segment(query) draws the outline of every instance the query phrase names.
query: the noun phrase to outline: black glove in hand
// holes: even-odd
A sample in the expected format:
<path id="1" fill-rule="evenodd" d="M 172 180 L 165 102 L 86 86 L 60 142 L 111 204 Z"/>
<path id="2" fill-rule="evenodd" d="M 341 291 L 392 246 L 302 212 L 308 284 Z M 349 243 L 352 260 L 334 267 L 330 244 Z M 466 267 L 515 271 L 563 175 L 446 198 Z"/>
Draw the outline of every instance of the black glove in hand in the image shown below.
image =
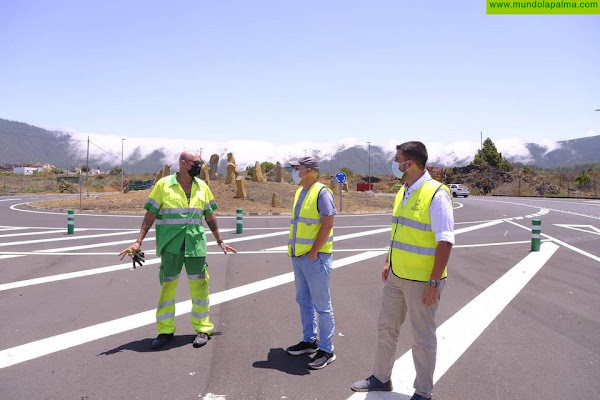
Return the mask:
<path id="1" fill-rule="evenodd" d="M 133 262 L 133 267 L 135 270 L 136 266 L 136 262 L 138 263 L 140 267 L 144 265 L 143 264 L 145 261 L 145 253 L 140 250 L 137 250 L 132 258 Z"/>

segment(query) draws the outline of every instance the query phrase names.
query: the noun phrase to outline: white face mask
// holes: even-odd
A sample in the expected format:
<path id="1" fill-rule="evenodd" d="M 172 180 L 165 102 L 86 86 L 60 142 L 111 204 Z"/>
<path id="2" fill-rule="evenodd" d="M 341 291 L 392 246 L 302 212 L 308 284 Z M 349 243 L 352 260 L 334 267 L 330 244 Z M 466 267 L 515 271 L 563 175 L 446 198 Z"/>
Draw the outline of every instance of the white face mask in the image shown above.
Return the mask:
<path id="1" fill-rule="evenodd" d="M 299 171 L 296 169 L 292 169 L 292 178 L 294 182 L 294 183 L 299 184 L 301 181 L 301 177 L 299 175 Z"/>
<path id="2" fill-rule="evenodd" d="M 399 163 L 395 161 L 392 162 L 392 171 L 393 175 L 400 179 L 402 178 L 405 172 L 400 170 L 400 165 L 404 164 L 408 162 L 408 160 L 401 163 Z"/>

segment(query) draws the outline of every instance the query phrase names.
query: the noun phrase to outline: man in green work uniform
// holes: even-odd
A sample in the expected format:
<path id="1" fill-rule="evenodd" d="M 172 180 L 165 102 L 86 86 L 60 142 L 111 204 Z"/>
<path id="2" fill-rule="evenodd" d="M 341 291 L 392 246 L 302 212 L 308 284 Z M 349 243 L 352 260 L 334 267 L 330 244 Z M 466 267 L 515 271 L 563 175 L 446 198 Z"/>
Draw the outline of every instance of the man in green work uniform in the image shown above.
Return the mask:
<path id="1" fill-rule="evenodd" d="M 185 262 L 192 303 L 191 322 L 197 334 L 193 343 L 194 347 L 200 347 L 206 344 L 214 327 L 209 318 L 209 276 L 206 261 L 207 246 L 205 232 L 202 222 L 203 216 L 224 254 L 237 252 L 234 248 L 224 243 L 218 230 L 216 217 L 213 211 L 217 209 L 217 205 L 207 184 L 198 178 L 202 163 L 198 153 L 184 150 L 179 157 L 179 173 L 161 178 L 155 185 L 144 207 L 147 210 L 136 242 L 120 253 L 121 259 L 128 254 L 133 255 L 140 250 L 142 241 L 156 219 L 156 239 L 157 245 L 156 254 L 161 256 L 160 277 L 161 291 L 156 313 L 158 337 L 152 341 L 152 348 L 157 349 L 171 340 L 176 328 L 174 322 L 176 289 L 180 272 Z"/>

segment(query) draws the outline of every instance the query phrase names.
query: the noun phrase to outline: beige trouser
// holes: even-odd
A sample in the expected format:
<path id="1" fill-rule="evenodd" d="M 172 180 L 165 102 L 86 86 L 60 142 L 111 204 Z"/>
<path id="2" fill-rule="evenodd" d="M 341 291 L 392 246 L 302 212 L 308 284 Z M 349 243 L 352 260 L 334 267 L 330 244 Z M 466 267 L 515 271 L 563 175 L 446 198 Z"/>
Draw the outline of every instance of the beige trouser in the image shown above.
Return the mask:
<path id="1" fill-rule="evenodd" d="M 423 304 L 422 295 L 427 283 L 408 280 L 399 278 L 391 272 L 384 286 L 382 304 L 378 321 L 378 340 L 373 375 L 382 382 L 386 382 L 390 379 L 393 366 L 396 359 L 397 345 L 401 327 L 407 315 L 410 323 L 412 338 L 412 351 L 416 374 L 414 385 L 416 393 L 427 398 L 431 397 L 433 390 L 433 377 L 436 361 L 437 342 L 435 316 L 437 305 L 428 307 Z M 445 283 L 442 279 L 439 292 L 440 296 Z"/>

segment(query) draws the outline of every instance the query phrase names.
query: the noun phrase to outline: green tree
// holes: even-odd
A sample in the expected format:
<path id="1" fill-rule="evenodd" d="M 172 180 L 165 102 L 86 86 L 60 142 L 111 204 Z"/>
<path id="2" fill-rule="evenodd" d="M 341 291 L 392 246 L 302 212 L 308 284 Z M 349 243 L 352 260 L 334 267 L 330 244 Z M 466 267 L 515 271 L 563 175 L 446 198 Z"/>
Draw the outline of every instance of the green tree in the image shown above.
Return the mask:
<path id="1" fill-rule="evenodd" d="M 340 171 L 343 172 L 350 178 L 354 177 L 354 175 L 353 171 L 346 167 L 342 167 L 341 169 L 340 167 Z"/>
<path id="2" fill-rule="evenodd" d="M 267 161 L 265 161 L 261 163 L 262 172 L 265 174 L 275 168 L 275 164 L 272 163 Z"/>
<path id="3" fill-rule="evenodd" d="M 580 189 L 585 189 L 589 187 L 591 180 L 590 176 L 585 172 L 587 171 L 582 171 L 575 179 L 576 186 Z"/>
<path id="4" fill-rule="evenodd" d="M 485 138 L 487 139 L 483 142 L 483 146 L 476 154 L 472 163 L 477 165 L 481 165 L 486 164 L 498 168 L 503 160 L 501 153 L 498 152 L 496 147 L 490 138 Z"/>

